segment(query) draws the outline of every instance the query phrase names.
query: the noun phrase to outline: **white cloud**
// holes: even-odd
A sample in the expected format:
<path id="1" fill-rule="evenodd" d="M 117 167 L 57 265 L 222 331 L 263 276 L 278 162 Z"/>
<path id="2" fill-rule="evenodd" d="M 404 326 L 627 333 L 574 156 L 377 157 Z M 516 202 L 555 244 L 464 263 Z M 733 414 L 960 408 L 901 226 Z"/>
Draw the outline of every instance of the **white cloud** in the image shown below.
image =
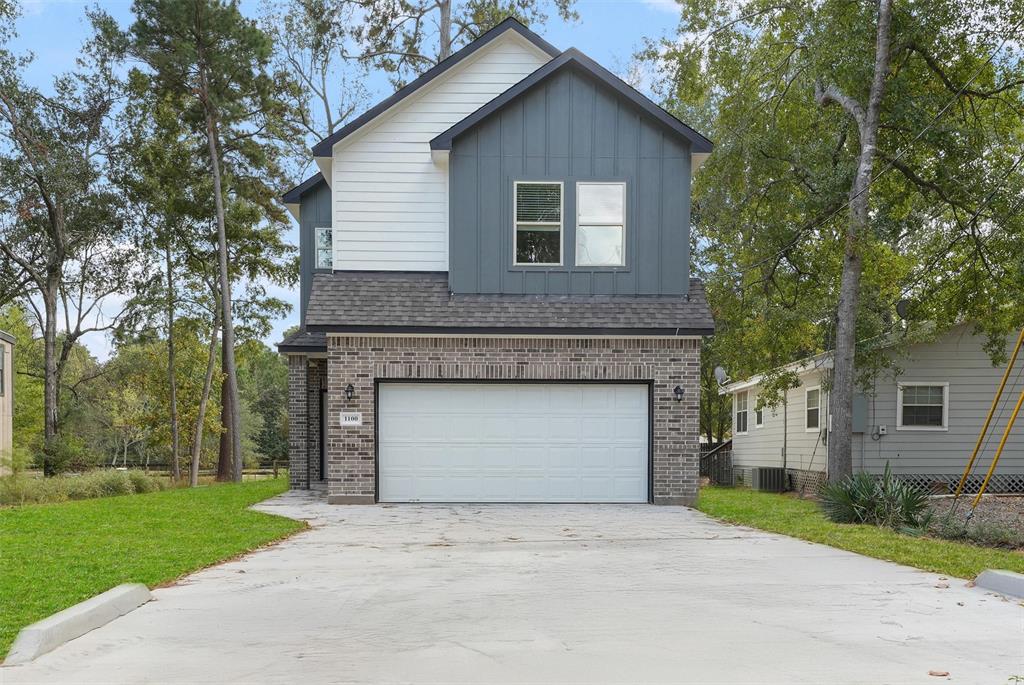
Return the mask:
<path id="1" fill-rule="evenodd" d="M 679 3 L 675 0 L 642 0 L 643 4 L 651 8 L 659 11 L 677 15 L 680 13 Z"/>

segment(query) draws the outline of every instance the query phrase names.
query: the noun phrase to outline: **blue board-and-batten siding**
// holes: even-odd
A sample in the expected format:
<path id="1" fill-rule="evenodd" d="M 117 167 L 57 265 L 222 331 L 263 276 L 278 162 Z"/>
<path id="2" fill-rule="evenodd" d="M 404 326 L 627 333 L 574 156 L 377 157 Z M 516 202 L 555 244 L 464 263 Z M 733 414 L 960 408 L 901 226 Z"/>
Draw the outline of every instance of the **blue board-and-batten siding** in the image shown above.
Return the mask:
<path id="1" fill-rule="evenodd" d="M 331 227 L 332 217 L 331 190 L 326 181 L 322 180 L 303 194 L 300 201 L 300 232 L 299 241 L 300 263 L 300 321 L 304 323 L 306 310 L 310 295 L 313 275 L 316 271 L 315 236 L 315 229 L 319 227 Z"/>
<path id="2" fill-rule="evenodd" d="M 647 116 L 626 99 L 582 73 L 568 68 L 548 78 L 455 139 L 450 153 L 450 193 L 449 270 L 450 286 L 455 293 L 637 294 L 686 294 L 688 286 L 691 157 L 689 144 Z M 587 180 L 627 182 L 625 267 L 574 267 L 576 201 L 575 183 Z M 563 181 L 563 267 L 513 267 L 513 184 L 515 180 Z"/>

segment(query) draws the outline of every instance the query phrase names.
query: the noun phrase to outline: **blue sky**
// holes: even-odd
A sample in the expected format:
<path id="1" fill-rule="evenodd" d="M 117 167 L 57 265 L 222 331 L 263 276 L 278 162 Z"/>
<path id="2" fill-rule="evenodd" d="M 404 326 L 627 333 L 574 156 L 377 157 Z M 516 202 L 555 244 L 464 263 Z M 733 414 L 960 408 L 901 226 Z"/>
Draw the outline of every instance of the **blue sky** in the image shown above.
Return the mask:
<path id="1" fill-rule="evenodd" d="M 560 49 L 576 47 L 616 73 L 624 74 L 634 53 L 646 38 L 655 38 L 676 32 L 679 14 L 674 0 L 575 0 L 580 21 L 567 24 L 553 14 L 547 25 L 535 28 L 547 40 Z M 87 2 L 75 0 L 22 0 L 22 16 L 18 23 L 19 35 L 13 46 L 16 51 L 32 51 L 36 58 L 25 76 L 30 83 L 45 88 L 56 75 L 73 68 L 81 44 L 88 36 L 89 31 L 85 13 L 87 7 L 98 4 L 123 24 L 131 20 L 130 0 Z M 294 305 L 291 315 L 277 322 L 266 342 L 272 344 L 280 340 L 282 331 L 298 323 L 298 289 L 274 293 Z M 95 334 L 84 342 L 98 357 L 106 358 L 110 341 Z M 370 81 L 372 103 L 391 94 L 385 78 L 375 78 Z M 256 15 L 260 3 L 243 0 L 243 12 Z M 297 243 L 297 231 L 294 225 L 287 238 L 293 244 Z"/>

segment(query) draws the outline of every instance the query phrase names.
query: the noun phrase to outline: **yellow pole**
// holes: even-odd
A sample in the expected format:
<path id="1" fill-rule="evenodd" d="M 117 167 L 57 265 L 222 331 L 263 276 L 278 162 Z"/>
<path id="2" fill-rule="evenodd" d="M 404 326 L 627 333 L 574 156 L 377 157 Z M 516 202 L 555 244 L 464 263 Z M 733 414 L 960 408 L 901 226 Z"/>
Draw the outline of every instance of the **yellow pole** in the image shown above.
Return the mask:
<path id="1" fill-rule="evenodd" d="M 972 503 L 972 510 L 976 508 L 994 472 L 1002 452 L 1019 413 L 1024 403 L 1024 391 L 1023 389 L 1009 419 L 999 444 L 991 465 L 981 486 L 977 494 Z"/>
<path id="2" fill-rule="evenodd" d="M 998 404 L 1019 352 L 1024 344 L 1024 328 L 1022 328 L 999 385 L 969 461 L 958 484 L 955 493 L 954 501 L 958 499 L 961 494 L 975 462 Z"/>

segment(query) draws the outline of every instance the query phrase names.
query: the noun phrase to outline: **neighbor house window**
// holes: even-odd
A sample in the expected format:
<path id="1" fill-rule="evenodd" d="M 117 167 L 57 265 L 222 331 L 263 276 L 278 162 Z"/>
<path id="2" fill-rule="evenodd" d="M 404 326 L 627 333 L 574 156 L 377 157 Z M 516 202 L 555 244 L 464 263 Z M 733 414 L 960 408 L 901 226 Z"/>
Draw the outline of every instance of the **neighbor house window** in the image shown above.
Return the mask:
<path id="1" fill-rule="evenodd" d="M 948 384 L 932 383 L 899 383 L 897 391 L 897 428 L 942 430 L 948 427 Z"/>
<path id="2" fill-rule="evenodd" d="M 549 182 L 516 182 L 514 215 L 515 219 L 514 242 L 514 257 L 516 265 L 560 265 L 562 261 L 562 184 Z"/>
<path id="3" fill-rule="evenodd" d="M 763 427 L 764 423 L 764 408 L 756 408 L 755 411 L 755 427 Z"/>
<path id="4" fill-rule="evenodd" d="M 333 236 L 332 229 L 320 227 L 315 229 L 315 269 L 332 269 L 333 261 Z"/>
<path id="5" fill-rule="evenodd" d="M 820 415 L 821 393 L 819 386 L 814 388 L 809 388 L 805 391 L 806 409 L 805 429 L 808 431 L 815 431 L 820 429 Z"/>
<path id="6" fill-rule="evenodd" d="M 6 350 L 4 346 L 0 344 L 0 396 L 4 396 L 6 391 L 5 384 L 6 354 Z"/>
<path id="7" fill-rule="evenodd" d="M 624 183 L 614 183 L 580 182 L 577 187 L 576 264 L 580 266 L 623 266 L 625 247 L 625 191 L 626 187 Z"/>
<path id="8" fill-rule="evenodd" d="M 748 428 L 748 393 L 745 391 L 736 393 L 735 398 L 736 409 L 735 413 L 734 432 L 738 434 L 743 434 L 747 432 Z"/>

